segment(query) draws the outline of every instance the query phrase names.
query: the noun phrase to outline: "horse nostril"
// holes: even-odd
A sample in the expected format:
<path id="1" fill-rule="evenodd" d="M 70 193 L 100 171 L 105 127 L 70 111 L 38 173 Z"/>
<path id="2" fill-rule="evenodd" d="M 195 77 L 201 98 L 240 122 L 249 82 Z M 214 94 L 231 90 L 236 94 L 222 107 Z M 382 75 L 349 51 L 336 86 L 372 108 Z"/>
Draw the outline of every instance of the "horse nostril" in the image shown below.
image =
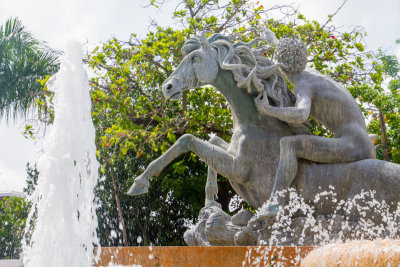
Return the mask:
<path id="1" fill-rule="evenodd" d="M 166 87 L 167 90 L 171 90 L 172 88 L 172 84 L 168 84 Z"/>

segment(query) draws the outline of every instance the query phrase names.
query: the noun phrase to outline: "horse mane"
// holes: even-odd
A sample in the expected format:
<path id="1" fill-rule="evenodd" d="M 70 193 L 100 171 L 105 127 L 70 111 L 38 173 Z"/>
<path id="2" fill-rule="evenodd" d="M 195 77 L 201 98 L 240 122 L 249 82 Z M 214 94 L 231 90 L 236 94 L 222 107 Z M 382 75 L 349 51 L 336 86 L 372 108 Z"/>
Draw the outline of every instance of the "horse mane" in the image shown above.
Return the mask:
<path id="1" fill-rule="evenodd" d="M 208 38 L 208 43 L 218 51 L 218 61 L 221 69 L 230 70 L 233 74 L 235 80 L 239 88 L 246 89 L 249 94 L 256 95 L 265 92 L 271 102 L 270 104 L 276 106 L 293 106 L 295 101 L 294 95 L 288 90 L 286 81 L 282 73 L 279 69 L 280 65 L 265 57 L 264 53 L 272 48 L 268 46 L 253 47 L 258 41 L 265 41 L 264 38 L 256 38 L 248 43 L 239 42 L 232 45 L 233 38 L 234 40 L 238 35 L 229 36 L 225 36 L 221 34 L 214 34 Z M 201 48 L 201 40 L 197 38 L 191 38 L 187 40 L 182 48 L 182 53 L 186 55 L 193 51 Z"/>

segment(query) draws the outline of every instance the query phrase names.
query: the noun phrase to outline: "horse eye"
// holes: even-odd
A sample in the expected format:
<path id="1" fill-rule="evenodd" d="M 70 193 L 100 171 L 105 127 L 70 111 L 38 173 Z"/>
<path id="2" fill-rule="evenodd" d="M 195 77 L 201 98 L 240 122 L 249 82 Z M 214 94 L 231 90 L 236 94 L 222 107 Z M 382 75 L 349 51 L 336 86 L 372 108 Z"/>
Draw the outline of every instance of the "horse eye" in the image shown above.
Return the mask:
<path id="1" fill-rule="evenodd" d="M 201 62 L 202 61 L 202 57 L 199 55 L 194 55 L 192 58 L 192 62 L 197 63 Z"/>

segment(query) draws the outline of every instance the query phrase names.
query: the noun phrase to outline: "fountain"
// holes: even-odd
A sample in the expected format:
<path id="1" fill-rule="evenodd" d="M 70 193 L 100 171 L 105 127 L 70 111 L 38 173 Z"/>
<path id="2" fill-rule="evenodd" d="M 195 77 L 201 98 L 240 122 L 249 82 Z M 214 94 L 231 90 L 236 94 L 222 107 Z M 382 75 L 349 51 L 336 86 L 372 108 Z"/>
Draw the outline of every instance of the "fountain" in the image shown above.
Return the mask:
<path id="1" fill-rule="evenodd" d="M 96 232 L 97 223 L 95 197 L 93 190 L 97 183 L 99 165 L 96 158 L 95 131 L 91 118 L 91 103 L 87 75 L 82 64 L 83 55 L 81 45 L 77 42 L 70 42 L 67 46 L 59 71 L 50 83 L 50 90 L 54 91 L 54 109 L 55 119 L 50 133 L 45 137 L 44 146 L 44 153 L 38 161 L 38 167 L 40 174 L 37 187 L 32 197 L 32 209 L 28 218 L 28 222 L 33 222 L 33 225 L 27 224 L 28 235 L 24 241 L 25 245 L 23 255 L 23 262 L 25 267 L 76 266 L 91 266 L 93 261 L 98 259 L 94 256 L 94 247 L 100 247 Z M 32 228 L 33 232 L 29 232 Z"/>
<path id="2" fill-rule="evenodd" d="M 176 144 L 146 170 L 142 176 L 136 179 L 129 193 L 134 194 L 145 193 L 149 185 L 148 180 L 162 169 L 177 156 L 190 150 L 197 153 L 210 167 L 206 190 L 206 204 L 199 216 L 199 222 L 185 234 L 185 241 L 191 246 L 252 245 L 254 247 L 189 247 L 183 248 L 153 247 L 105 249 L 94 254 L 95 247 L 100 247 L 96 234 L 97 224 L 93 189 L 96 185 L 98 164 L 95 157 L 95 131 L 91 121 L 89 92 L 87 75 L 82 66 L 82 52 L 79 43 L 69 43 L 59 72 L 51 82 L 50 88 L 55 91 L 55 120 L 50 133 L 44 144 L 44 154 L 38 162 L 40 174 L 37 188 L 32 198 L 33 207 L 28 219 L 35 224 L 27 226 L 28 233 L 23 258 L 24 266 L 91 266 L 101 257 L 98 266 L 109 266 L 111 261 L 122 266 L 136 264 L 166 264 L 170 266 L 187 263 L 195 263 L 200 266 L 226 264 L 225 258 L 221 263 L 215 255 L 223 255 L 230 258 L 229 264 L 241 262 L 245 265 L 261 266 L 271 264 L 279 266 L 298 265 L 313 246 L 357 238 L 377 239 L 382 237 L 399 238 L 398 224 L 400 212 L 397 204 L 399 183 L 398 178 L 400 167 L 394 164 L 368 159 L 351 163 L 333 164 L 318 164 L 300 161 L 294 188 L 286 190 L 287 203 L 277 211 L 275 224 L 269 225 L 261 222 L 257 225 L 247 225 L 253 214 L 243 211 L 232 217 L 222 211 L 214 199 L 216 192 L 216 172 L 226 176 L 240 196 L 255 207 L 261 208 L 264 201 L 269 198 L 278 163 L 279 141 L 282 137 L 293 135 L 292 128 L 278 120 L 258 113 L 253 103 L 255 86 L 257 77 L 239 77 L 225 57 L 232 56 L 234 48 L 243 54 L 250 49 L 242 46 L 230 47 L 230 38 L 219 35 L 210 38 L 190 39 L 184 48 L 186 56 L 200 47 L 201 52 L 208 51 L 212 47 L 220 49 L 215 56 L 196 54 L 199 58 L 184 59 L 183 64 L 164 84 L 164 93 L 168 98 L 175 99 L 183 93 L 174 88 L 180 86 L 185 89 L 199 86 L 200 82 L 214 84 L 227 97 L 238 124 L 235 125 L 233 140 L 227 153 L 227 144 L 215 137 L 206 142 L 189 135 L 182 136 Z M 279 105 L 287 105 L 290 100 L 284 91 L 286 85 L 283 77 L 270 62 L 260 58 L 260 49 L 253 54 L 264 71 L 269 72 L 264 78 L 262 85 L 270 88 L 268 98 Z M 398 257 L 398 242 L 385 241 L 377 244 L 394 248 L 390 254 L 376 254 L 373 262 L 377 262 L 386 257 Z M 203 71 L 213 71 L 222 77 L 202 73 L 195 68 L 194 74 L 187 72 L 189 63 L 200 63 L 210 59 Z M 229 154 L 241 147 L 248 150 L 240 155 L 243 165 L 230 160 Z M 316 251 L 309 256 L 326 254 L 328 263 L 332 254 Z M 244 147 L 241 135 L 246 137 L 248 142 Z M 375 177 L 381 178 L 378 182 L 370 180 Z M 315 264 L 305 260 L 305 266 Z M 187 78 L 187 84 L 178 84 L 184 82 L 182 77 Z M 361 247 L 357 242 L 350 247 Z M 200 73 L 201 77 L 191 77 Z M 237 127 L 243 123 L 247 127 Z M 349 183 L 350 175 L 353 180 Z M 346 249 L 346 245 L 339 245 Z"/>

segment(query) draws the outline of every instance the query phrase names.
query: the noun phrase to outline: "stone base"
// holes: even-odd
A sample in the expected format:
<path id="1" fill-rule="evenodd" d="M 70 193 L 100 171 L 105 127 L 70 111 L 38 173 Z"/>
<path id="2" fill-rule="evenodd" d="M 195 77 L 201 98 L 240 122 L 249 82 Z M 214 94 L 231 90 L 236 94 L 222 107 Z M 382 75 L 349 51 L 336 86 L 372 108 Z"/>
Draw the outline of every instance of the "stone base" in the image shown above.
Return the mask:
<path id="1" fill-rule="evenodd" d="M 248 246 L 189 247 L 167 247 L 108 247 L 102 248 L 99 262 L 94 266 L 107 266 L 111 263 L 124 266 L 164 266 L 162 267 L 191 266 L 202 267 L 217 266 L 221 267 L 225 266 L 229 267 L 242 266 L 299 266 L 302 260 L 314 247 L 270 247 Z"/>

